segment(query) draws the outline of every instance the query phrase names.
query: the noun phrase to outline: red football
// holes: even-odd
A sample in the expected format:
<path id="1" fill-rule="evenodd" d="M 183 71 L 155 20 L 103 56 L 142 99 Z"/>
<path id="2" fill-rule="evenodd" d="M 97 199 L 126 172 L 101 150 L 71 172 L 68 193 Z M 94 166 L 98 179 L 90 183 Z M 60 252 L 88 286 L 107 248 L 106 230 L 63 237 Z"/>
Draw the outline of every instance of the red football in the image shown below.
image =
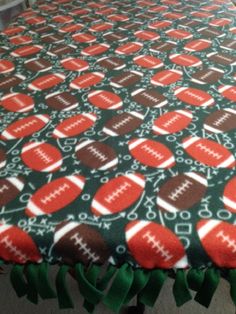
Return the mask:
<path id="1" fill-rule="evenodd" d="M 49 107 L 55 110 L 62 111 L 68 111 L 73 109 L 77 107 L 78 106 L 78 102 L 77 98 L 68 92 L 62 92 L 58 91 L 60 92 L 56 92 L 49 94 L 45 97 L 46 103 Z"/>
<path id="2" fill-rule="evenodd" d="M 100 83 L 105 76 L 105 74 L 100 72 L 91 72 L 83 74 L 82 75 L 76 78 L 72 81 L 71 82 L 69 86 L 73 89 L 81 89 L 90 87 Z"/>
<path id="3" fill-rule="evenodd" d="M 125 230 L 125 234 L 126 240 L 129 250 L 134 258 L 141 267 L 148 269 L 161 268 L 161 269 L 180 268 L 185 268 L 188 266 L 187 257 L 183 245 L 177 236 L 168 228 L 157 223 L 143 220 L 137 220 L 127 223 Z"/>
<path id="4" fill-rule="evenodd" d="M 144 116 L 140 113 L 133 111 L 129 112 L 125 112 L 121 114 L 114 116 L 109 120 L 105 123 L 104 127 L 102 130 L 106 135 L 113 136 L 118 136 L 126 134 L 135 130 L 140 126 L 144 118 Z"/>
<path id="5" fill-rule="evenodd" d="M 167 20 L 163 20 L 161 21 L 155 21 L 151 23 L 150 23 L 148 27 L 152 29 L 161 29 L 166 28 L 172 25 L 172 22 Z"/>
<path id="6" fill-rule="evenodd" d="M 122 99 L 116 94 L 112 92 L 103 90 L 97 90 L 95 91 L 91 91 L 88 95 L 88 99 L 91 104 L 99 108 L 104 109 L 118 109 L 122 107 Z"/>
<path id="7" fill-rule="evenodd" d="M 101 23 L 93 24 L 88 30 L 92 32 L 101 32 L 106 31 L 112 28 L 113 26 L 113 24 L 112 23 L 105 22 Z"/>
<path id="8" fill-rule="evenodd" d="M 14 177 L 0 178 L 0 206 L 6 206 L 6 205 L 17 197 L 23 189 L 24 188 L 25 182 L 24 178 L 20 177 Z M 1 156 L 2 158 L 1 149 L 0 151 L 0 169 L 1 167 Z"/>
<path id="9" fill-rule="evenodd" d="M 0 149 L 0 169 L 4 167 L 5 167 L 6 163 L 6 159 L 7 157 L 5 151 L 2 149 Z"/>
<path id="10" fill-rule="evenodd" d="M 82 49 L 81 54 L 87 56 L 93 56 L 101 54 L 105 52 L 109 49 L 110 46 L 107 44 L 104 43 L 100 44 L 96 44 L 91 46 L 85 47 L 87 48 Z"/>
<path id="11" fill-rule="evenodd" d="M 95 114 L 91 113 L 83 113 L 68 118 L 59 123 L 54 130 L 52 134 L 53 138 L 63 138 L 77 136 L 82 133 L 86 131 L 88 129 L 93 126 L 97 118 Z"/>
<path id="12" fill-rule="evenodd" d="M 65 59 L 64 59 L 60 61 L 60 64 L 66 69 L 72 71 L 84 71 L 88 69 L 89 67 L 89 66 L 88 62 L 79 58 L 74 58 L 70 57 Z"/>
<path id="13" fill-rule="evenodd" d="M 11 37 L 9 40 L 11 44 L 16 45 L 28 44 L 32 42 L 32 38 L 30 36 L 22 35 L 16 35 L 18 36 Z"/>
<path id="14" fill-rule="evenodd" d="M 36 132 L 42 129 L 48 122 L 50 118 L 49 115 L 45 114 L 36 114 L 38 115 L 34 115 L 19 119 L 12 123 L 6 127 L 1 134 L 1 139 L 5 140 L 9 140 L 27 137 Z"/>
<path id="15" fill-rule="evenodd" d="M 235 159 L 232 153 L 225 147 L 223 145 L 211 140 L 202 138 L 195 136 L 190 136 L 186 138 L 182 142 L 184 148 L 188 154 L 199 162 L 206 165 L 211 167 L 224 168 L 234 168 L 235 164 Z"/>
<path id="16" fill-rule="evenodd" d="M 159 209 L 169 212 L 174 213 L 183 210 L 188 210 L 197 203 L 199 203 L 204 196 L 206 192 L 208 184 L 206 178 L 201 174 L 194 172 L 186 172 L 174 176 L 167 180 L 164 184 L 160 186 L 158 193 L 157 200 L 157 205 Z"/>
<path id="17" fill-rule="evenodd" d="M 142 67 L 147 68 L 155 69 L 163 66 L 164 65 L 162 60 L 156 57 L 149 55 L 140 55 L 133 58 L 134 63 Z"/>
<path id="18" fill-rule="evenodd" d="M 191 111 L 187 110 L 174 110 L 176 111 L 172 111 L 165 113 L 156 119 L 155 120 L 152 129 L 154 133 L 155 134 L 159 135 L 163 135 L 172 134 L 180 131 L 184 129 L 191 123 L 193 116 Z"/>
<path id="19" fill-rule="evenodd" d="M 121 14 L 111 14 L 113 15 L 109 15 L 107 18 L 112 21 L 117 22 L 123 22 L 129 20 L 129 17 L 127 15 Z"/>
<path id="20" fill-rule="evenodd" d="M 29 89 L 33 90 L 40 91 L 44 90 L 49 89 L 63 82 L 64 81 L 66 76 L 64 74 L 58 73 L 54 73 L 56 74 L 46 74 L 37 78 L 31 82 L 28 86 Z"/>
<path id="21" fill-rule="evenodd" d="M 88 33 L 77 33 L 73 35 L 72 36 L 73 40 L 77 42 L 84 43 L 90 43 L 96 41 L 96 37 Z"/>
<path id="22" fill-rule="evenodd" d="M 225 186 L 223 194 L 223 202 L 226 209 L 234 213 L 236 213 L 236 177 L 234 176 L 229 180 Z"/>
<path id="23" fill-rule="evenodd" d="M 184 47 L 185 50 L 192 52 L 201 51 L 206 49 L 212 46 L 212 42 L 211 40 L 203 39 L 197 39 L 192 41 L 191 41 L 187 43 Z"/>
<path id="24" fill-rule="evenodd" d="M 75 149 L 76 153 L 76 157 L 81 161 L 81 163 L 88 167 L 92 169 L 97 169 L 102 171 L 111 170 L 115 168 L 118 164 L 118 160 L 117 155 L 113 148 L 106 144 L 98 141 L 90 140 L 81 140 L 83 141 L 79 142 Z"/>
<path id="25" fill-rule="evenodd" d="M 34 55 L 41 51 L 43 47 L 39 45 L 28 45 L 30 46 L 25 46 L 15 49 L 9 54 L 15 57 L 26 57 L 30 55 Z"/>
<path id="26" fill-rule="evenodd" d="M 28 142 L 23 146 L 21 154 L 21 157 L 24 163 L 30 168 L 37 171 L 44 172 L 54 172 L 60 169 L 61 165 L 62 165 L 63 159 L 61 153 L 57 148 L 52 145 L 45 142 Z"/>
<path id="27" fill-rule="evenodd" d="M 0 258 L 6 261 L 20 264 L 24 264 L 27 262 L 34 262 L 38 263 L 42 261 L 41 255 L 35 243 L 30 236 L 30 235 L 18 227 L 13 225 L 5 224 L 0 224 Z"/>
<path id="28" fill-rule="evenodd" d="M 80 175 L 76 174 L 55 179 L 52 181 L 40 187 L 30 198 L 26 207 L 25 211 L 26 215 L 31 217 L 36 216 L 47 214 L 51 214 L 60 210 L 68 205 L 78 198 L 82 191 L 84 187 L 85 182 L 85 178 Z"/>
<path id="29" fill-rule="evenodd" d="M 33 109 L 34 107 L 34 101 L 32 97 L 28 95 L 20 93 L 9 93 L 1 98 L 0 103 L 0 105 L 4 107 L 6 110 L 14 112 L 27 112 Z"/>
<path id="30" fill-rule="evenodd" d="M 81 30 L 83 28 L 83 24 L 75 23 L 77 24 L 71 24 L 64 26 L 59 29 L 59 32 L 64 33 L 71 33 Z"/>
<path id="31" fill-rule="evenodd" d="M 152 84 L 156 86 L 166 86 L 172 84 L 176 82 L 182 78 L 183 72 L 179 70 L 173 69 L 164 70 L 157 73 L 153 76 L 152 76 L 150 81 L 151 83 Z"/>
<path id="32" fill-rule="evenodd" d="M 171 54 L 169 57 L 172 62 L 179 65 L 189 67 L 197 67 L 202 65 L 202 61 L 197 57 L 192 55 L 182 54 Z"/>
<path id="33" fill-rule="evenodd" d="M 62 24 L 66 23 L 70 23 L 74 21 L 74 20 L 71 16 L 65 15 L 56 15 L 58 16 L 52 17 L 52 21 L 59 23 L 64 23 Z"/>
<path id="34" fill-rule="evenodd" d="M 204 122 L 204 128 L 207 132 L 212 133 L 221 133 L 230 131 L 236 129 L 236 110 L 230 108 L 226 108 L 224 109 L 215 111 L 208 116 L 207 117 Z"/>
<path id="35" fill-rule="evenodd" d="M 226 85 L 219 87 L 218 90 L 222 96 L 234 102 L 236 101 L 236 86 Z"/>
<path id="36" fill-rule="evenodd" d="M 5 74 L 11 72 L 15 69 L 15 67 L 14 63 L 11 62 L 11 61 L 4 59 L 0 59 L 0 74 Z"/>
<path id="37" fill-rule="evenodd" d="M 188 87 L 179 87 L 175 89 L 174 93 L 177 98 L 182 101 L 190 105 L 196 106 L 199 107 L 207 107 L 212 105 L 215 103 L 214 99 L 211 95 L 204 91 L 199 89 Z"/>
<path id="38" fill-rule="evenodd" d="M 170 37 L 174 38 L 175 39 L 189 39 L 193 37 L 193 35 L 189 32 L 185 30 L 179 29 L 171 29 L 167 31 L 166 30 L 166 34 Z"/>
<path id="39" fill-rule="evenodd" d="M 203 219 L 198 222 L 196 227 L 199 238 L 204 249 L 209 256 L 216 265 L 221 268 L 236 268 L 236 249 L 235 245 L 236 241 L 236 226 L 227 222 L 219 220 L 213 219 Z"/>
<path id="40" fill-rule="evenodd" d="M 67 264 L 75 265 L 75 263 L 81 262 L 85 265 L 89 265 L 92 263 L 99 264 L 103 264 L 107 262 L 111 254 L 109 249 L 104 239 L 99 231 L 93 227 L 86 224 L 81 223 L 74 221 L 63 221 L 58 224 L 55 229 L 54 238 L 54 242 L 53 249 L 60 259 Z"/>
<path id="41" fill-rule="evenodd" d="M 138 39 L 146 41 L 152 41 L 156 40 L 160 38 L 160 35 L 154 32 L 145 30 L 139 30 L 134 33 L 134 34 Z"/>
<path id="42" fill-rule="evenodd" d="M 46 19 L 44 17 L 40 16 L 32 16 L 31 18 L 31 16 L 27 18 L 26 17 L 25 21 L 27 24 L 32 25 L 38 25 L 42 24 L 46 22 Z"/>
<path id="43" fill-rule="evenodd" d="M 25 26 L 8 26 L 7 28 L 2 31 L 2 34 L 9 36 L 11 36 L 19 33 L 23 31 L 24 29 L 25 31 Z"/>
<path id="44" fill-rule="evenodd" d="M 126 43 L 118 47 L 115 51 L 117 54 L 127 55 L 135 53 L 139 51 L 143 46 L 143 44 L 138 42 L 129 42 L 127 43 Z"/>
<path id="45" fill-rule="evenodd" d="M 97 191 L 94 197 L 91 205 L 91 209 L 92 213 L 98 216 L 102 215 L 106 215 L 113 214 L 120 212 L 126 209 L 135 203 L 140 197 L 145 187 L 145 177 L 141 174 L 137 173 L 131 174 L 121 175 L 117 177 L 111 179 L 100 187 Z"/>
<path id="46" fill-rule="evenodd" d="M 219 18 L 217 19 L 211 20 L 209 23 L 209 25 L 216 27 L 223 27 L 232 23 L 232 20 L 228 18 Z"/>
<path id="47" fill-rule="evenodd" d="M 128 142 L 128 147 L 131 154 L 131 155 L 141 163 L 147 166 L 158 168 L 169 168 L 174 166 L 175 164 L 175 159 L 173 153 L 163 144 L 159 142 L 148 139 L 142 138 L 136 138 L 138 139 L 133 139 Z"/>

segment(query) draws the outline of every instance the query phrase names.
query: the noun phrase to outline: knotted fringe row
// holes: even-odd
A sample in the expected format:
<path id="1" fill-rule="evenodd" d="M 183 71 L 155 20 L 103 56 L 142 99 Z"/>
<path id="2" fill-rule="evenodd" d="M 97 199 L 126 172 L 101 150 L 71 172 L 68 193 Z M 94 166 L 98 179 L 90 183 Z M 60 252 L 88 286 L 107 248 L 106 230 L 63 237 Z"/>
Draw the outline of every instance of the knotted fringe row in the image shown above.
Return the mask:
<path id="1" fill-rule="evenodd" d="M 66 265 L 61 265 L 56 276 L 55 284 L 55 288 L 52 287 L 48 274 L 49 263 L 45 263 L 39 264 L 15 265 L 11 269 L 10 279 L 13 287 L 18 297 L 26 296 L 29 301 L 36 304 L 39 297 L 43 299 L 58 298 L 58 303 L 60 308 L 73 308 L 73 302 L 67 286 L 67 279 L 70 274 L 77 282 L 80 293 L 84 299 L 83 307 L 87 310 L 88 313 L 93 313 L 97 305 L 101 302 L 114 312 L 118 313 L 122 307 L 126 305 L 136 296 L 138 303 L 148 306 L 153 307 L 168 276 L 174 278 L 173 290 L 173 294 L 177 306 L 180 306 L 192 299 L 192 294 L 196 291 L 194 300 L 206 307 L 208 307 L 219 283 L 220 277 L 223 277 L 229 281 L 230 285 L 230 294 L 233 302 L 236 306 L 236 269 L 224 269 L 224 274 L 217 268 L 198 269 L 192 268 L 188 270 L 179 269 L 177 270 L 168 270 L 154 269 L 155 270 L 135 269 L 126 263 L 119 268 L 109 264 L 104 273 L 104 266 L 99 266 L 95 265 L 85 266 L 79 263 L 73 267 Z"/>

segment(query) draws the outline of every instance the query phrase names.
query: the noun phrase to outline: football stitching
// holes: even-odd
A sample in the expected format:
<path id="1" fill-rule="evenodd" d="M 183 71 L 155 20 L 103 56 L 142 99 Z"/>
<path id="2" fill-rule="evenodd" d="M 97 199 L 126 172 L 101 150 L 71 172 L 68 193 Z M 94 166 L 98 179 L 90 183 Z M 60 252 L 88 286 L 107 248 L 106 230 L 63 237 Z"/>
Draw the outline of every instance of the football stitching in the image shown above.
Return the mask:
<path id="1" fill-rule="evenodd" d="M 119 185 L 119 187 L 118 187 L 111 193 L 107 195 L 104 199 L 107 203 L 112 204 L 110 203 L 114 202 L 130 189 L 132 186 L 129 182 L 125 181 L 125 182 Z"/>
<path id="2" fill-rule="evenodd" d="M 185 93 L 187 95 L 191 98 L 195 99 L 201 102 L 205 101 L 204 100 L 204 97 L 201 96 L 196 94 L 195 93 L 188 90 L 186 90 Z"/>
<path id="3" fill-rule="evenodd" d="M 187 179 L 185 179 L 184 182 L 183 182 L 172 192 L 168 196 L 168 198 L 172 200 L 173 201 L 177 201 L 182 195 L 188 191 L 193 184 L 192 182 Z"/>
<path id="4" fill-rule="evenodd" d="M 121 128 L 127 124 L 134 119 L 132 118 L 134 117 L 129 116 L 125 118 L 119 122 L 117 122 L 117 123 L 113 125 L 113 129 L 117 130 Z"/>
<path id="5" fill-rule="evenodd" d="M 223 230 L 221 230 L 217 233 L 216 238 L 218 238 L 223 242 L 221 243 L 226 243 L 228 248 L 231 248 L 232 249 L 232 253 L 235 253 L 236 251 L 236 241 L 231 238 L 230 237 L 229 235 L 225 234 Z"/>
<path id="6" fill-rule="evenodd" d="M 222 155 L 216 152 L 212 149 L 211 149 L 205 145 L 201 143 L 199 143 L 195 146 L 198 148 L 202 151 L 208 155 L 213 157 L 214 158 L 218 160 L 222 158 Z"/>
<path id="7" fill-rule="evenodd" d="M 160 78 L 159 77 L 159 81 L 161 81 L 161 82 L 165 80 L 166 79 L 167 79 L 173 75 L 173 72 L 168 72 L 170 73 L 167 73 L 163 76 Z"/>
<path id="8" fill-rule="evenodd" d="M 48 154 L 39 147 L 34 150 L 34 151 L 37 157 L 42 160 L 45 164 L 51 163 L 53 160 Z"/>
<path id="9" fill-rule="evenodd" d="M 4 245 L 4 247 L 10 251 L 10 253 L 12 253 L 21 260 L 22 260 L 23 263 L 27 261 L 28 258 L 27 255 L 22 252 L 15 246 L 13 244 L 12 240 L 9 239 L 9 235 L 6 235 L 5 237 L 1 239 L 0 243 Z"/>
<path id="10" fill-rule="evenodd" d="M 47 78 L 42 81 L 37 83 L 37 85 L 41 87 L 41 86 L 45 84 L 46 85 L 48 83 L 50 83 L 55 80 L 55 76 L 53 76 L 48 78 Z"/>
<path id="11" fill-rule="evenodd" d="M 0 85 L 1 86 L 7 85 L 7 84 L 15 81 L 17 79 L 14 77 L 10 77 L 12 78 L 9 78 L 1 82 Z"/>
<path id="12" fill-rule="evenodd" d="M 177 114 L 171 118 L 164 123 L 163 126 L 166 128 L 170 127 L 172 125 L 177 122 L 177 121 L 181 119 L 181 116 Z"/>
<path id="13" fill-rule="evenodd" d="M 28 128 L 29 128 L 34 125 L 38 123 L 39 122 L 35 119 L 32 120 L 14 129 L 13 132 L 18 133 Z"/>
<path id="14" fill-rule="evenodd" d="M 160 160 L 159 161 L 163 159 L 164 157 L 164 155 L 158 152 L 146 144 L 145 144 L 141 146 L 141 150 L 142 149 L 148 154 L 149 154 L 156 159 Z"/>
<path id="15" fill-rule="evenodd" d="M 220 126 L 224 123 L 228 121 L 227 120 L 231 117 L 231 114 L 229 113 L 225 113 L 212 124 L 216 126 Z"/>
<path id="16" fill-rule="evenodd" d="M 232 62 L 232 59 L 226 57 L 226 56 L 219 54 L 217 54 L 217 56 L 220 60 L 221 59 L 225 61 Z"/>
<path id="17" fill-rule="evenodd" d="M 61 102 L 61 104 L 66 106 L 70 105 L 70 103 L 67 99 L 63 98 L 64 97 L 60 95 L 56 95 L 55 98 L 55 99 L 59 101 L 60 104 Z"/>
<path id="18" fill-rule="evenodd" d="M 96 96 L 99 98 L 100 98 L 108 104 L 111 105 L 114 103 L 113 100 L 109 98 L 109 97 L 104 95 L 104 94 L 101 93 Z"/>
<path id="19" fill-rule="evenodd" d="M 69 131 L 83 123 L 86 122 L 86 119 L 82 117 L 80 118 L 76 121 L 65 127 L 64 128 L 65 131 Z"/>
<path id="20" fill-rule="evenodd" d="M 102 162 L 105 162 L 108 158 L 103 153 L 93 146 L 89 146 L 87 149 L 92 155 Z"/>
<path id="21" fill-rule="evenodd" d="M 14 99 L 14 102 L 20 106 L 22 109 L 25 105 L 25 104 L 22 100 L 21 102 L 21 98 L 20 100 L 17 96 L 14 96 L 9 100 L 13 101 Z"/>
<path id="22" fill-rule="evenodd" d="M 83 255 L 87 256 L 89 260 L 92 260 L 92 262 L 96 262 L 96 261 L 100 260 L 100 256 L 98 255 L 94 252 L 92 252 L 91 248 L 89 248 L 87 243 L 84 240 L 82 236 L 80 236 L 79 231 L 72 236 L 71 235 L 70 240 L 74 240 L 74 245 L 79 248 L 77 249 L 80 251 L 82 251 L 82 255 Z"/>
<path id="23" fill-rule="evenodd" d="M 155 252 L 156 254 L 160 254 L 162 258 L 163 257 L 166 262 L 172 259 L 173 257 L 174 256 L 170 254 L 169 250 L 165 248 L 164 244 L 162 244 L 160 240 L 156 240 L 158 239 L 149 231 L 148 231 L 141 237 L 146 240 L 148 245 L 151 245 L 151 248 L 156 251 Z"/>
<path id="24" fill-rule="evenodd" d="M 155 61 L 150 59 L 146 57 L 143 57 L 142 60 L 145 61 L 150 64 L 154 66 L 157 64 L 157 60 L 155 63 Z"/>
<path id="25" fill-rule="evenodd" d="M 9 190 L 9 186 L 5 184 L 3 184 L 0 188 L 0 195 L 2 193 L 3 195 L 4 191 Z"/>
<path id="26" fill-rule="evenodd" d="M 59 197 L 68 190 L 70 190 L 70 186 L 66 183 L 63 184 L 59 186 L 55 189 L 53 190 L 55 191 L 50 192 L 50 194 L 46 196 L 45 197 L 40 199 L 40 202 L 44 204 L 45 205 L 46 205 L 50 202 L 54 201 L 57 197 Z"/>
<path id="27" fill-rule="evenodd" d="M 142 96 L 147 99 L 153 101 L 155 103 L 156 103 L 160 100 L 159 99 L 153 96 L 152 96 L 146 92 L 143 92 L 139 95 Z"/>
<path id="28" fill-rule="evenodd" d="M 97 78 L 94 74 L 90 74 L 92 75 L 88 77 L 83 79 L 82 80 L 78 82 L 78 86 L 80 84 L 84 84 Z"/>
<path id="29" fill-rule="evenodd" d="M 121 84 L 126 82 L 132 79 L 132 78 L 136 78 L 136 75 L 132 73 L 130 74 L 129 74 L 126 76 L 120 79 L 119 79 L 117 83 Z"/>
<path id="30" fill-rule="evenodd" d="M 40 67 L 40 68 L 44 68 L 46 66 L 44 64 L 37 60 L 36 59 L 33 63 Z"/>

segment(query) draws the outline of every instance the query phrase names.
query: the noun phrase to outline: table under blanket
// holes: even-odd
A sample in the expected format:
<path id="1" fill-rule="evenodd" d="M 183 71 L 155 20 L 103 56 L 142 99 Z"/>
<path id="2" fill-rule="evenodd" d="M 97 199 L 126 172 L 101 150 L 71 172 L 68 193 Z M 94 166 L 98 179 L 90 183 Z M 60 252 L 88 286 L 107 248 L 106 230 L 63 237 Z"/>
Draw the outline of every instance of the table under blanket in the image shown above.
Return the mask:
<path id="1" fill-rule="evenodd" d="M 208 307 L 221 276 L 230 282 L 232 299 L 236 303 L 236 179 L 235 168 L 236 118 L 236 39 L 236 6 L 230 1 L 133 0 L 74 1 L 60 0 L 39 2 L 19 16 L 0 36 L 0 257 L 3 264 L 12 263 L 10 279 L 18 296 L 26 295 L 30 301 L 37 303 L 38 297 L 45 298 L 57 297 L 61 308 L 74 306 L 66 285 L 66 278 L 70 275 L 77 280 L 79 290 L 85 299 L 84 307 L 92 313 L 97 303 L 102 302 L 115 312 L 137 295 L 139 304 L 153 306 L 167 276 L 174 278 L 173 293 L 178 307 L 193 297 L 200 303 Z M 50 264 L 58 264 L 59 268 L 55 284 L 49 280 L 47 271 Z"/>

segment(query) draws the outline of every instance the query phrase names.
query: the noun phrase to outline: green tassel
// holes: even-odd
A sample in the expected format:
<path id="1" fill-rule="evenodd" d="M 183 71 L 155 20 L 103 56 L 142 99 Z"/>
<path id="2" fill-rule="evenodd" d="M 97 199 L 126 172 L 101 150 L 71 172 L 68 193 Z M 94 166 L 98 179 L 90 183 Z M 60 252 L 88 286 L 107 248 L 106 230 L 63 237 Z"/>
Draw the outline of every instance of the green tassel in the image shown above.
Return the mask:
<path id="1" fill-rule="evenodd" d="M 138 298 L 139 302 L 143 304 L 148 306 L 153 307 L 158 297 L 162 287 L 167 277 L 167 275 L 165 271 L 158 269 L 150 271 L 150 277 L 146 285 L 143 290 L 139 293 Z"/>
<path id="2" fill-rule="evenodd" d="M 205 277 L 202 285 L 200 289 L 197 293 L 195 297 L 195 300 L 199 303 L 206 307 L 209 307 L 211 300 L 217 287 L 219 283 L 220 277 L 220 273 L 218 269 L 211 268 L 205 271 Z"/>
<path id="3" fill-rule="evenodd" d="M 56 294 L 52 288 L 48 277 L 48 263 L 42 262 L 39 267 L 38 278 L 38 290 L 39 294 L 42 299 L 48 299 L 55 298 L 56 296 Z"/>
<path id="4" fill-rule="evenodd" d="M 65 265 L 61 265 L 60 268 L 56 277 L 56 285 L 58 300 L 59 306 L 61 309 L 74 308 L 73 303 L 68 291 L 66 283 L 66 275 L 69 269 L 69 266 Z"/>
<path id="5" fill-rule="evenodd" d="M 203 282 L 204 278 L 204 271 L 199 269 L 191 268 L 188 272 L 187 277 L 187 281 L 190 289 L 195 290 L 193 291 L 198 291 L 200 288 Z"/>
<path id="6" fill-rule="evenodd" d="M 38 281 L 38 265 L 33 264 L 29 264 L 25 266 L 25 274 L 27 281 L 28 285 L 27 294 L 27 299 L 31 302 L 35 304 L 39 303 L 38 302 L 38 289 L 37 285 Z"/>
<path id="7" fill-rule="evenodd" d="M 112 284 L 107 294 L 103 300 L 103 303 L 109 308 L 115 312 L 118 313 L 120 309 L 124 303 L 133 281 L 134 273 L 132 269 L 128 264 L 124 264 L 117 272 Z"/>
<path id="8" fill-rule="evenodd" d="M 91 278 L 90 282 L 94 284 L 98 289 L 98 290 L 103 291 L 105 290 L 107 286 L 117 269 L 114 266 L 110 265 L 109 265 L 104 276 L 96 281 L 95 277 Z M 86 310 L 90 313 L 93 313 L 95 309 L 95 304 L 90 303 L 89 301 L 85 300 L 83 305 Z M 99 301 L 100 303 L 100 300 Z"/>
<path id="9" fill-rule="evenodd" d="M 76 264 L 75 269 L 76 278 L 79 288 L 81 295 L 92 304 L 96 304 L 100 301 L 103 296 L 103 293 L 94 286 L 86 277 L 84 273 L 84 266 L 81 264 Z M 95 275 L 97 278 L 97 274 L 95 273 L 94 272 L 93 276 Z"/>
<path id="10" fill-rule="evenodd" d="M 107 286 L 111 279 L 114 275 L 117 270 L 117 268 L 115 266 L 111 265 L 109 265 L 107 270 L 105 274 L 99 281 L 97 285 L 98 289 L 102 290 L 103 292 L 107 287 Z"/>
<path id="11" fill-rule="evenodd" d="M 89 282 L 96 287 L 97 279 L 101 269 L 100 268 L 100 267 L 96 265 L 92 265 L 88 271 L 86 275 L 86 277 Z M 94 304 L 93 304 L 86 299 L 85 299 L 83 303 L 83 307 L 86 309 L 88 313 L 93 313 L 93 312 L 95 308 Z"/>
<path id="12" fill-rule="evenodd" d="M 124 302 L 125 304 L 129 303 L 131 299 L 137 295 L 146 285 L 149 279 L 150 275 L 150 273 L 145 271 L 141 269 L 136 269 L 134 272 L 134 279 L 131 287 L 126 297 Z"/>
<path id="13" fill-rule="evenodd" d="M 173 287 L 173 292 L 176 304 L 178 307 L 182 305 L 192 299 L 192 297 L 188 288 L 188 286 L 185 274 L 185 270 L 179 269 L 178 269 L 176 273 L 176 276 L 175 281 Z"/>
<path id="14" fill-rule="evenodd" d="M 24 268 L 24 266 L 22 265 L 14 265 L 11 270 L 10 276 L 10 280 L 13 287 L 18 297 L 22 297 L 22 296 L 26 295 L 27 291 L 27 284 L 25 281 L 23 272 Z"/>
<path id="15" fill-rule="evenodd" d="M 230 285 L 230 294 L 233 302 L 236 306 L 236 269 L 230 269 L 228 275 L 228 277 Z"/>

